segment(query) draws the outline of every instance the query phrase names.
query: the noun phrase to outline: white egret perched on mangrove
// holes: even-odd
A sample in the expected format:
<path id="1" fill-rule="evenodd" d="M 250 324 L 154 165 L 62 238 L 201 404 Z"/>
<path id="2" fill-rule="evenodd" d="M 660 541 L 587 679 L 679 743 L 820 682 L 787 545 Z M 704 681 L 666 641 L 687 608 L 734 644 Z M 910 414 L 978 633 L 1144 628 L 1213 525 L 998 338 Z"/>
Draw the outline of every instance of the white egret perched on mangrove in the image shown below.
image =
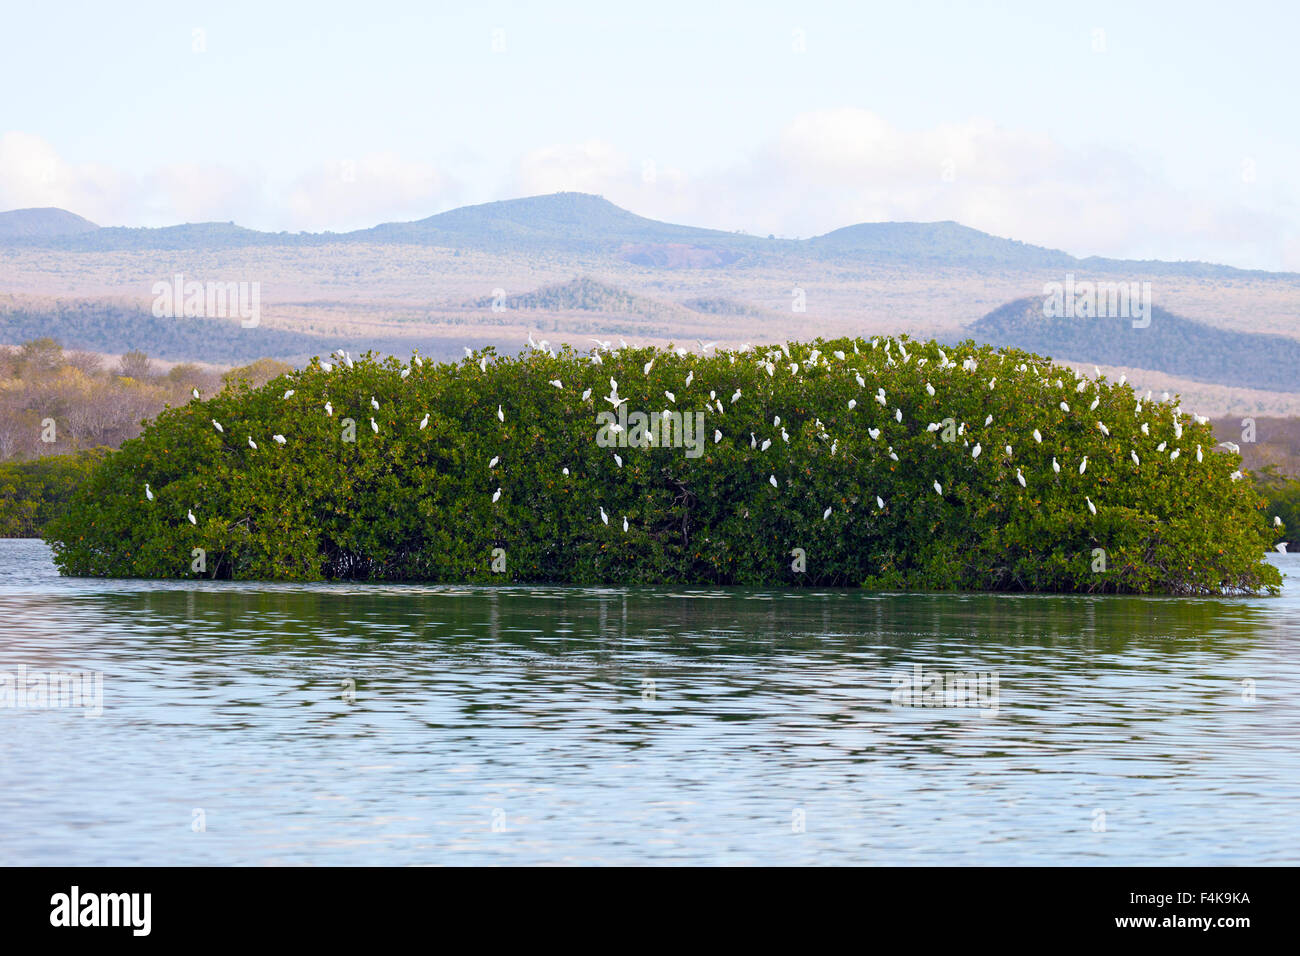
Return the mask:
<path id="1" fill-rule="evenodd" d="M 187 509 L 187 517 L 189 521 L 192 525 L 196 525 L 197 521 L 192 509 Z"/>
<path id="2" fill-rule="evenodd" d="M 215 419 L 211 419 L 212 423 L 215 427 L 218 432 L 224 433 L 224 429 L 220 423 Z"/>
<path id="3" fill-rule="evenodd" d="M 286 438 L 282 434 L 277 433 L 272 435 L 272 439 L 282 446 L 286 443 Z"/>
<path id="4" fill-rule="evenodd" d="M 150 501 L 154 501 L 154 495 L 152 491 L 148 482 L 146 482 L 144 486 L 147 499 Z"/>

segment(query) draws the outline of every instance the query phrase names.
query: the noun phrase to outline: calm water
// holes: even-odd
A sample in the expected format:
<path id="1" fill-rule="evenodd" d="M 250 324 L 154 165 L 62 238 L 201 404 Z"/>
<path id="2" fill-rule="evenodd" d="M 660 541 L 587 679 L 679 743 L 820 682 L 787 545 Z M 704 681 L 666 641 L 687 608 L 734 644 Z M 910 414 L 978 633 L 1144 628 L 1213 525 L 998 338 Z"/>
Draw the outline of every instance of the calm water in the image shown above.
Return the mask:
<path id="1" fill-rule="evenodd" d="M 0 864 L 507 864 L 511 863 L 1190 864 L 1300 863 L 1300 555 L 1274 557 L 1290 576 L 1282 598 L 1208 600 L 863 594 L 855 592 L 312 586 L 60 579 L 42 543 L 0 539 L 0 672 L 101 671 L 103 716 L 75 708 L 0 707 Z M 894 679 L 925 670 L 997 673 L 996 716 L 974 707 L 916 707 L 893 703 Z"/>

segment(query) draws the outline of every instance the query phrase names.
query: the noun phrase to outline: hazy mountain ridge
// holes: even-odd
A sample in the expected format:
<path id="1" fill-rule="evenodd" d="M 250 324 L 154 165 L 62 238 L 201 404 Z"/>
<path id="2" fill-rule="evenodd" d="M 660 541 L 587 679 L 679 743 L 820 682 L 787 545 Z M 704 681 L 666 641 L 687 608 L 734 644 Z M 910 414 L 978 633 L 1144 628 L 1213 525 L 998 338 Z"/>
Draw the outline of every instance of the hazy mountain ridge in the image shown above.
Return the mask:
<path id="1" fill-rule="evenodd" d="M 790 240 L 667 223 L 634 214 L 597 195 L 567 192 L 460 207 L 416 221 L 388 223 L 344 233 L 271 233 L 219 222 L 185 224 L 160 228 L 100 227 L 64 210 L 22 210 L 0 214 L 0 244 L 95 252 L 150 249 L 201 250 L 259 246 L 316 246 L 352 243 L 415 245 L 536 255 L 553 253 L 609 255 L 650 268 L 725 268 L 732 265 L 794 259 L 822 263 L 904 263 L 926 266 L 984 266 L 1025 269 L 1084 269 L 1207 276 L 1279 275 L 1202 262 L 1135 261 L 1100 257 L 1078 258 L 1065 252 L 996 236 L 953 222 L 881 222 L 850 225 L 810 239 Z"/>
<path id="2" fill-rule="evenodd" d="M 56 207 L 18 209 L 0 213 L 0 243 L 15 240 L 42 240 L 91 232 L 101 229 L 98 225 L 78 215 Z"/>

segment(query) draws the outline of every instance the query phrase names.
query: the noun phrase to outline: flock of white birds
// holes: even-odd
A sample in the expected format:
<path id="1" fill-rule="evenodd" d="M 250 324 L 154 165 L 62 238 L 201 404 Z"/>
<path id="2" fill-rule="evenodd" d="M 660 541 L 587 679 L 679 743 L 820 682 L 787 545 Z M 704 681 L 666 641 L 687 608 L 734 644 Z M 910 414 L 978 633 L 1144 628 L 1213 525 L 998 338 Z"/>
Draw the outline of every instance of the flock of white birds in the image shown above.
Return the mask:
<path id="1" fill-rule="evenodd" d="M 802 361 L 795 361 L 786 342 L 760 351 L 747 343 L 727 355 L 733 366 L 739 356 L 753 361 L 771 378 L 784 368 L 796 379 L 810 368 L 831 367 L 832 360 L 853 374 L 859 388 L 867 390 L 867 381 L 842 349 L 826 354 L 814 347 Z M 917 370 L 924 367 L 930 359 L 909 353 L 903 340 L 873 338 L 868 342 L 872 350 L 883 349 L 886 366 L 906 365 L 915 358 Z M 974 375 L 980 366 L 972 356 L 958 364 L 939 347 L 939 361 L 932 367 L 941 373 L 959 369 Z M 1091 385 L 1097 393 L 1087 407 L 1088 418 L 1100 405 L 1100 369 L 1095 369 L 1097 379 L 1091 382 L 1076 370 L 1074 393 L 1083 396 Z M 617 360 L 619 353 L 609 340 L 592 339 L 596 344 L 586 358 L 595 365 L 603 365 L 602 352 Z M 963 438 L 963 449 L 969 448 L 972 460 L 980 458 L 984 448 L 978 439 L 972 448 L 966 421 L 956 426 L 956 435 Z M 610 393 L 600 398 L 616 410 L 629 400 L 619 394 L 619 383 L 610 376 Z M 1178 405 L 1171 410 L 1174 441 L 1182 439 L 1184 412 Z M 529 333 L 528 347 L 556 359 L 559 353 L 546 341 L 535 341 Z M 1015 371 L 1034 374 L 1043 387 L 1053 384 L 1033 365 L 1021 363 Z M 1183 450 L 1180 446 L 1167 451 L 1167 439 L 1156 446 L 1156 453 L 1167 454 L 1170 463 L 1178 460 Z M 773 438 L 764 438 L 761 443 L 753 432 L 749 432 L 751 448 L 766 452 L 773 444 Z M 725 415 L 723 400 L 711 389 L 706 407 Z M 1061 412 L 1083 416 L 1081 397 L 1074 408 L 1064 399 L 1058 402 Z M 831 452 L 834 456 L 839 442 L 829 435 L 819 419 L 814 420 L 822 440 L 832 440 Z M 881 386 L 868 398 L 888 410 L 888 396 Z M 1141 415 L 1144 407 L 1153 404 L 1151 390 L 1136 403 L 1135 414 Z M 335 353 L 340 363 L 350 369 L 355 365 L 349 353 L 341 349 Z M 787 444 L 790 437 L 777 414 L 772 423 Z M 1028 488 L 1023 466 L 1016 465 L 1015 479 L 1022 488 Z M 608 526 L 611 517 L 600 504 L 595 519 Z M 1102 436 L 1110 438 L 1110 428 L 1102 421 L 1094 418 L 1095 426 Z M 704 357 L 717 343 L 697 342 L 699 354 Z M 495 472 L 502 460 L 496 454 L 487 463 L 488 472 Z M 1084 454 L 1076 466 L 1079 475 L 1085 474 L 1089 460 Z M 1041 445 L 1044 439 L 1037 427 L 1026 437 Z M 733 406 L 742 399 L 742 390 L 736 387 L 728 402 Z M 494 505 L 500 502 L 504 491 L 499 485 L 490 497 Z M 1195 462 L 1202 463 L 1205 455 L 1200 443 L 1195 445 Z M 656 361 L 653 357 L 643 365 L 643 374 L 648 378 Z M 943 422 L 929 422 L 926 432 L 937 432 L 944 428 Z M 687 374 L 682 387 L 690 388 L 696 374 L 692 368 Z M 676 393 L 664 389 L 664 397 L 670 405 L 676 405 Z M 991 376 L 985 385 L 990 392 L 997 390 L 997 376 Z M 1097 515 L 1096 505 L 1085 495 L 1086 506 L 1091 515 Z M 278 432 L 270 437 L 280 446 L 286 445 L 286 438 Z M 498 403 L 496 414 L 499 423 L 505 423 L 504 407 Z M 1142 464 L 1135 448 L 1129 451 L 1135 468 Z M 933 398 L 937 393 L 933 383 L 926 381 L 925 392 Z M 901 408 L 894 408 L 893 418 L 901 425 L 904 417 Z M 1140 429 L 1144 436 L 1150 436 L 1150 421 L 1142 421 Z M 872 441 L 880 439 L 881 428 L 868 428 Z M 1238 453 L 1240 448 L 1231 442 L 1222 442 L 1219 446 Z M 380 428 L 373 415 L 368 418 L 372 431 L 378 435 Z M 884 510 L 888 503 L 878 495 L 874 497 L 878 510 Z M 828 504 L 823 511 L 823 520 L 829 520 L 835 509 Z M 477 365 L 486 373 L 488 357 L 480 355 Z M 712 441 L 719 444 L 725 435 L 715 427 Z M 931 486 L 938 497 L 945 493 L 937 479 Z M 562 392 L 565 387 L 560 379 L 552 379 L 549 384 Z M 1051 466 L 1054 473 L 1059 474 L 1062 466 L 1053 455 Z M 427 412 L 417 426 L 421 431 L 430 424 Z M 214 418 L 210 421 L 218 433 L 225 433 L 223 425 Z M 321 370 L 332 373 L 335 364 L 321 361 Z M 592 390 L 588 388 L 581 393 L 581 401 L 590 402 Z M 1012 445 L 1002 447 L 1007 459 L 1015 457 Z M 333 416 L 333 407 L 327 400 L 322 408 L 327 416 Z M 773 488 L 781 488 L 775 473 L 767 479 Z M 192 507 L 186 513 L 190 524 L 198 524 Z M 885 454 L 894 461 L 900 460 L 891 445 Z M 691 352 L 679 347 L 673 351 L 683 359 Z M 624 533 L 631 528 L 626 514 L 621 518 Z M 152 502 L 155 496 L 146 482 L 145 497 Z M 847 402 L 850 412 L 859 406 L 856 397 Z M 615 452 L 612 459 L 621 470 L 623 458 Z M 1063 379 L 1058 377 L 1054 383 L 1059 390 L 1067 388 Z M 371 395 L 370 402 L 373 411 L 379 411 L 379 402 Z M 1240 480 L 1244 475 L 1239 469 L 1231 474 L 1232 480 Z M 1209 418 L 1191 415 L 1198 424 L 1206 424 Z M 403 380 L 411 373 L 409 365 L 399 372 Z M 259 448 L 251 434 L 246 439 L 252 449 Z M 991 413 L 983 420 L 986 428 L 994 424 Z M 617 423 L 606 426 L 614 433 L 622 429 Z M 1282 527 L 1281 516 L 1273 516 L 1274 526 Z M 418 354 L 411 360 L 416 367 L 423 365 Z M 290 388 L 282 397 L 286 401 L 296 393 Z M 1000 364 L 1005 360 L 1005 353 L 995 353 Z M 1277 551 L 1285 552 L 1287 543 L 1277 544 Z M 1117 384 L 1123 387 L 1127 377 L 1122 375 Z M 1160 402 L 1167 403 L 1170 397 L 1166 391 Z M 466 346 L 466 356 L 473 358 L 473 351 Z M 620 337 L 621 349 L 630 348 Z M 855 341 L 853 354 L 861 354 Z M 561 472 L 567 476 L 570 470 L 566 465 Z M 200 398 L 196 388 L 192 396 Z M 663 415 L 671 414 L 666 406 Z"/>

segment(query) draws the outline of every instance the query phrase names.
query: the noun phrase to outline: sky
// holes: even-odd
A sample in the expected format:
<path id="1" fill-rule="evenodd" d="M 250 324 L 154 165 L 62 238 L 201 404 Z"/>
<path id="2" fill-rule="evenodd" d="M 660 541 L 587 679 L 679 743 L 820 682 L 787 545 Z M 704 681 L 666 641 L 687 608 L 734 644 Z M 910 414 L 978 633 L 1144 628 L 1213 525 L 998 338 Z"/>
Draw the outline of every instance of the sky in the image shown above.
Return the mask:
<path id="1" fill-rule="evenodd" d="M 3 3 L 0 21 L 0 209 L 59 205 L 103 225 L 154 226 L 216 219 L 267 230 L 341 231 L 426 216 L 462 205 L 564 190 L 597 193 L 640 215 L 686 224 L 804 238 L 860 221 L 953 220 L 991 233 L 1084 255 L 1216 261 L 1249 268 L 1300 271 L 1300 114 L 1294 39 L 1300 31 L 1300 3 L 939 3 L 477 2 L 224 2 Z"/>

